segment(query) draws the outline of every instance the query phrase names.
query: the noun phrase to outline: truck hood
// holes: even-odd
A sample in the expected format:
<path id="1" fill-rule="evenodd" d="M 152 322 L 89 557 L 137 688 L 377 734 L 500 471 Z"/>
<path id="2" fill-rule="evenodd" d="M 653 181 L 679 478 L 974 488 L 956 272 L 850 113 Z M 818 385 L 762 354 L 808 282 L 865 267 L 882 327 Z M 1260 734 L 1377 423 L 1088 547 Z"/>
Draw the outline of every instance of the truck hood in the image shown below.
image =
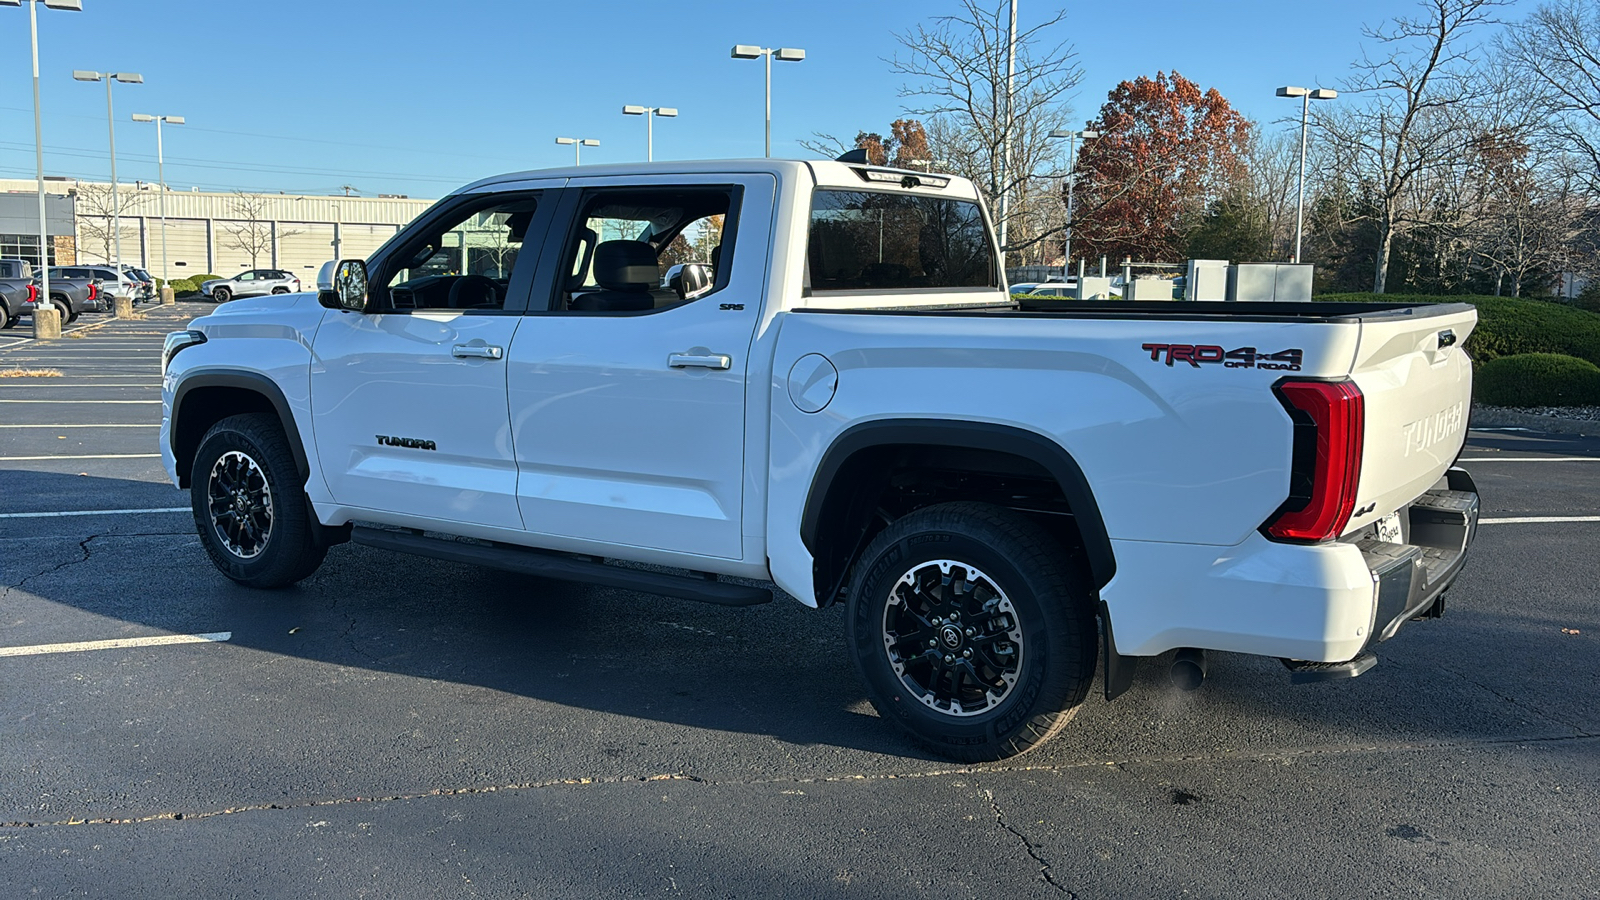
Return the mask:
<path id="1" fill-rule="evenodd" d="M 316 304 L 316 294 L 309 292 L 271 295 L 262 295 L 234 300 L 224 304 L 219 304 L 206 318 L 215 318 L 239 315 L 259 314 L 265 311 L 293 309 L 305 303 Z"/>

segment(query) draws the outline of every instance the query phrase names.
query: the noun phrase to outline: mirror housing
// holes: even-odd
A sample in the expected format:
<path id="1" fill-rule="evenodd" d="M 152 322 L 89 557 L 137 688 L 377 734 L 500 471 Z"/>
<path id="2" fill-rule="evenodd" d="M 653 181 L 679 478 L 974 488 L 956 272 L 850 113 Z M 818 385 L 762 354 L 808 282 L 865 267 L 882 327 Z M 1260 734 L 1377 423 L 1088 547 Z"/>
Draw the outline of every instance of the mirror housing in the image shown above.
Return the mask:
<path id="1" fill-rule="evenodd" d="M 368 285 L 366 268 L 363 260 L 344 260 L 339 262 L 331 280 L 331 289 L 323 289 L 323 276 L 334 263 L 326 263 L 318 278 L 319 286 L 318 303 L 326 308 L 360 312 L 365 312 L 368 304 Z"/>

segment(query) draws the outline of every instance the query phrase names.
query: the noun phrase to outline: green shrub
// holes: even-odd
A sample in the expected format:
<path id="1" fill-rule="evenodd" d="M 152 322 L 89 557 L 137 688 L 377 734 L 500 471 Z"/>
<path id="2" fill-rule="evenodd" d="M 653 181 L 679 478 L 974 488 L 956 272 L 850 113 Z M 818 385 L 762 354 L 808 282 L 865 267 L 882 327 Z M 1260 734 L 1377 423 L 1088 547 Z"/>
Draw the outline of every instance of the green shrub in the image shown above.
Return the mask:
<path id="1" fill-rule="evenodd" d="M 1480 321 L 1464 346 L 1479 367 L 1496 358 L 1527 354 L 1558 354 L 1575 357 L 1600 365 L 1600 314 L 1553 302 L 1476 295 L 1454 296 L 1356 293 L 1319 295 L 1317 301 L 1354 302 L 1442 303 L 1466 302 L 1476 306 Z"/>
<path id="2" fill-rule="evenodd" d="M 187 278 L 173 279 L 169 285 L 174 291 L 175 296 L 197 293 L 199 288 L 193 281 Z"/>
<path id="3" fill-rule="evenodd" d="M 1594 313 L 1600 313 L 1600 278 L 1594 278 L 1589 280 L 1585 287 L 1572 301 L 1572 305 L 1580 309 Z"/>
<path id="4" fill-rule="evenodd" d="M 1483 364 L 1475 375 L 1474 395 L 1476 400 L 1489 405 L 1519 407 L 1600 405 L 1600 368 L 1588 361 L 1565 355 L 1546 353 L 1532 353 L 1500 357 Z"/>
<path id="5" fill-rule="evenodd" d="M 206 281 L 213 280 L 218 280 L 223 277 L 215 274 L 206 273 L 208 274 L 193 275 L 188 277 L 197 287 Z"/>

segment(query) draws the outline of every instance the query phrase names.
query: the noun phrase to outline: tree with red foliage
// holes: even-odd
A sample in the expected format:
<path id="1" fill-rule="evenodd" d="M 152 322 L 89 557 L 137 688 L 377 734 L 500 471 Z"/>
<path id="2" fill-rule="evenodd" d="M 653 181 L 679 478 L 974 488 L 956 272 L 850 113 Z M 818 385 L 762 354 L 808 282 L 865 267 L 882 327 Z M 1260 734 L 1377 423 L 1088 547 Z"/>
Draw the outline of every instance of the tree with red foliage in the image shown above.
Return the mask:
<path id="1" fill-rule="evenodd" d="M 1119 84 L 1088 127 L 1101 135 L 1082 144 L 1074 174 L 1078 178 L 1074 243 L 1085 257 L 1104 255 L 1114 259 L 1178 261 L 1185 255 L 1188 236 L 1211 202 L 1223 196 L 1244 175 L 1252 125 L 1213 88 L 1204 90 L 1178 73 L 1158 73 L 1154 78 L 1142 77 Z"/>

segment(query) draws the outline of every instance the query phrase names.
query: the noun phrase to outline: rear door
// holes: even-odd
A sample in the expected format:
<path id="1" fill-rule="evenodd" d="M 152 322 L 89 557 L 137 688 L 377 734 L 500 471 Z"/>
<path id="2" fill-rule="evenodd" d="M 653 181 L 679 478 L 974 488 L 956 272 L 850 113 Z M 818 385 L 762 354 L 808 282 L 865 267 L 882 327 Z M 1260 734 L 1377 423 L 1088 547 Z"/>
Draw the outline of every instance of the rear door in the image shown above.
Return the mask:
<path id="1" fill-rule="evenodd" d="M 741 559 L 746 383 L 751 345 L 763 300 L 776 180 L 767 175 L 701 176 L 690 180 L 666 177 L 574 180 L 559 228 L 552 228 L 530 312 L 512 347 L 509 371 L 513 437 L 517 455 L 519 503 L 528 531 L 584 541 L 731 559 Z M 710 290 L 685 297 L 660 286 L 660 272 L 689 261 L 713 267 Z"/>
<path id="2" fill-rule="evenodd" d="M 524 190 L 465 195 L 434 209 L 369 270 L 370 312 L 328 311 L 316 336 L 311 380 L 315 438 L 329 490 L 339 504 L 387 513 L 512 529 L 523 527 L 516 496 L 516 473 L 507 403 L 506 354 L 519 327 L 549 214 L 538 182 Z"/>
<path id="3" fill-rule="evenodd" d="M 1395 313 L 1363 316 L 1352 376 L 1362 393 L 1365 415 L 1361 477 L 1355 507 L 1358 511 L 1375 504 L 1371 514 L 1351 518 L 1353 524 L 1366 524 L 1373 514 L 1385 515 L 1429 489 L 1458 456 L 1466 436 L 1471 399 L 1472 367 L 1463 345 L 1477 323 L 1476 310 L 1461 304 L 1413 307 Z"/>

